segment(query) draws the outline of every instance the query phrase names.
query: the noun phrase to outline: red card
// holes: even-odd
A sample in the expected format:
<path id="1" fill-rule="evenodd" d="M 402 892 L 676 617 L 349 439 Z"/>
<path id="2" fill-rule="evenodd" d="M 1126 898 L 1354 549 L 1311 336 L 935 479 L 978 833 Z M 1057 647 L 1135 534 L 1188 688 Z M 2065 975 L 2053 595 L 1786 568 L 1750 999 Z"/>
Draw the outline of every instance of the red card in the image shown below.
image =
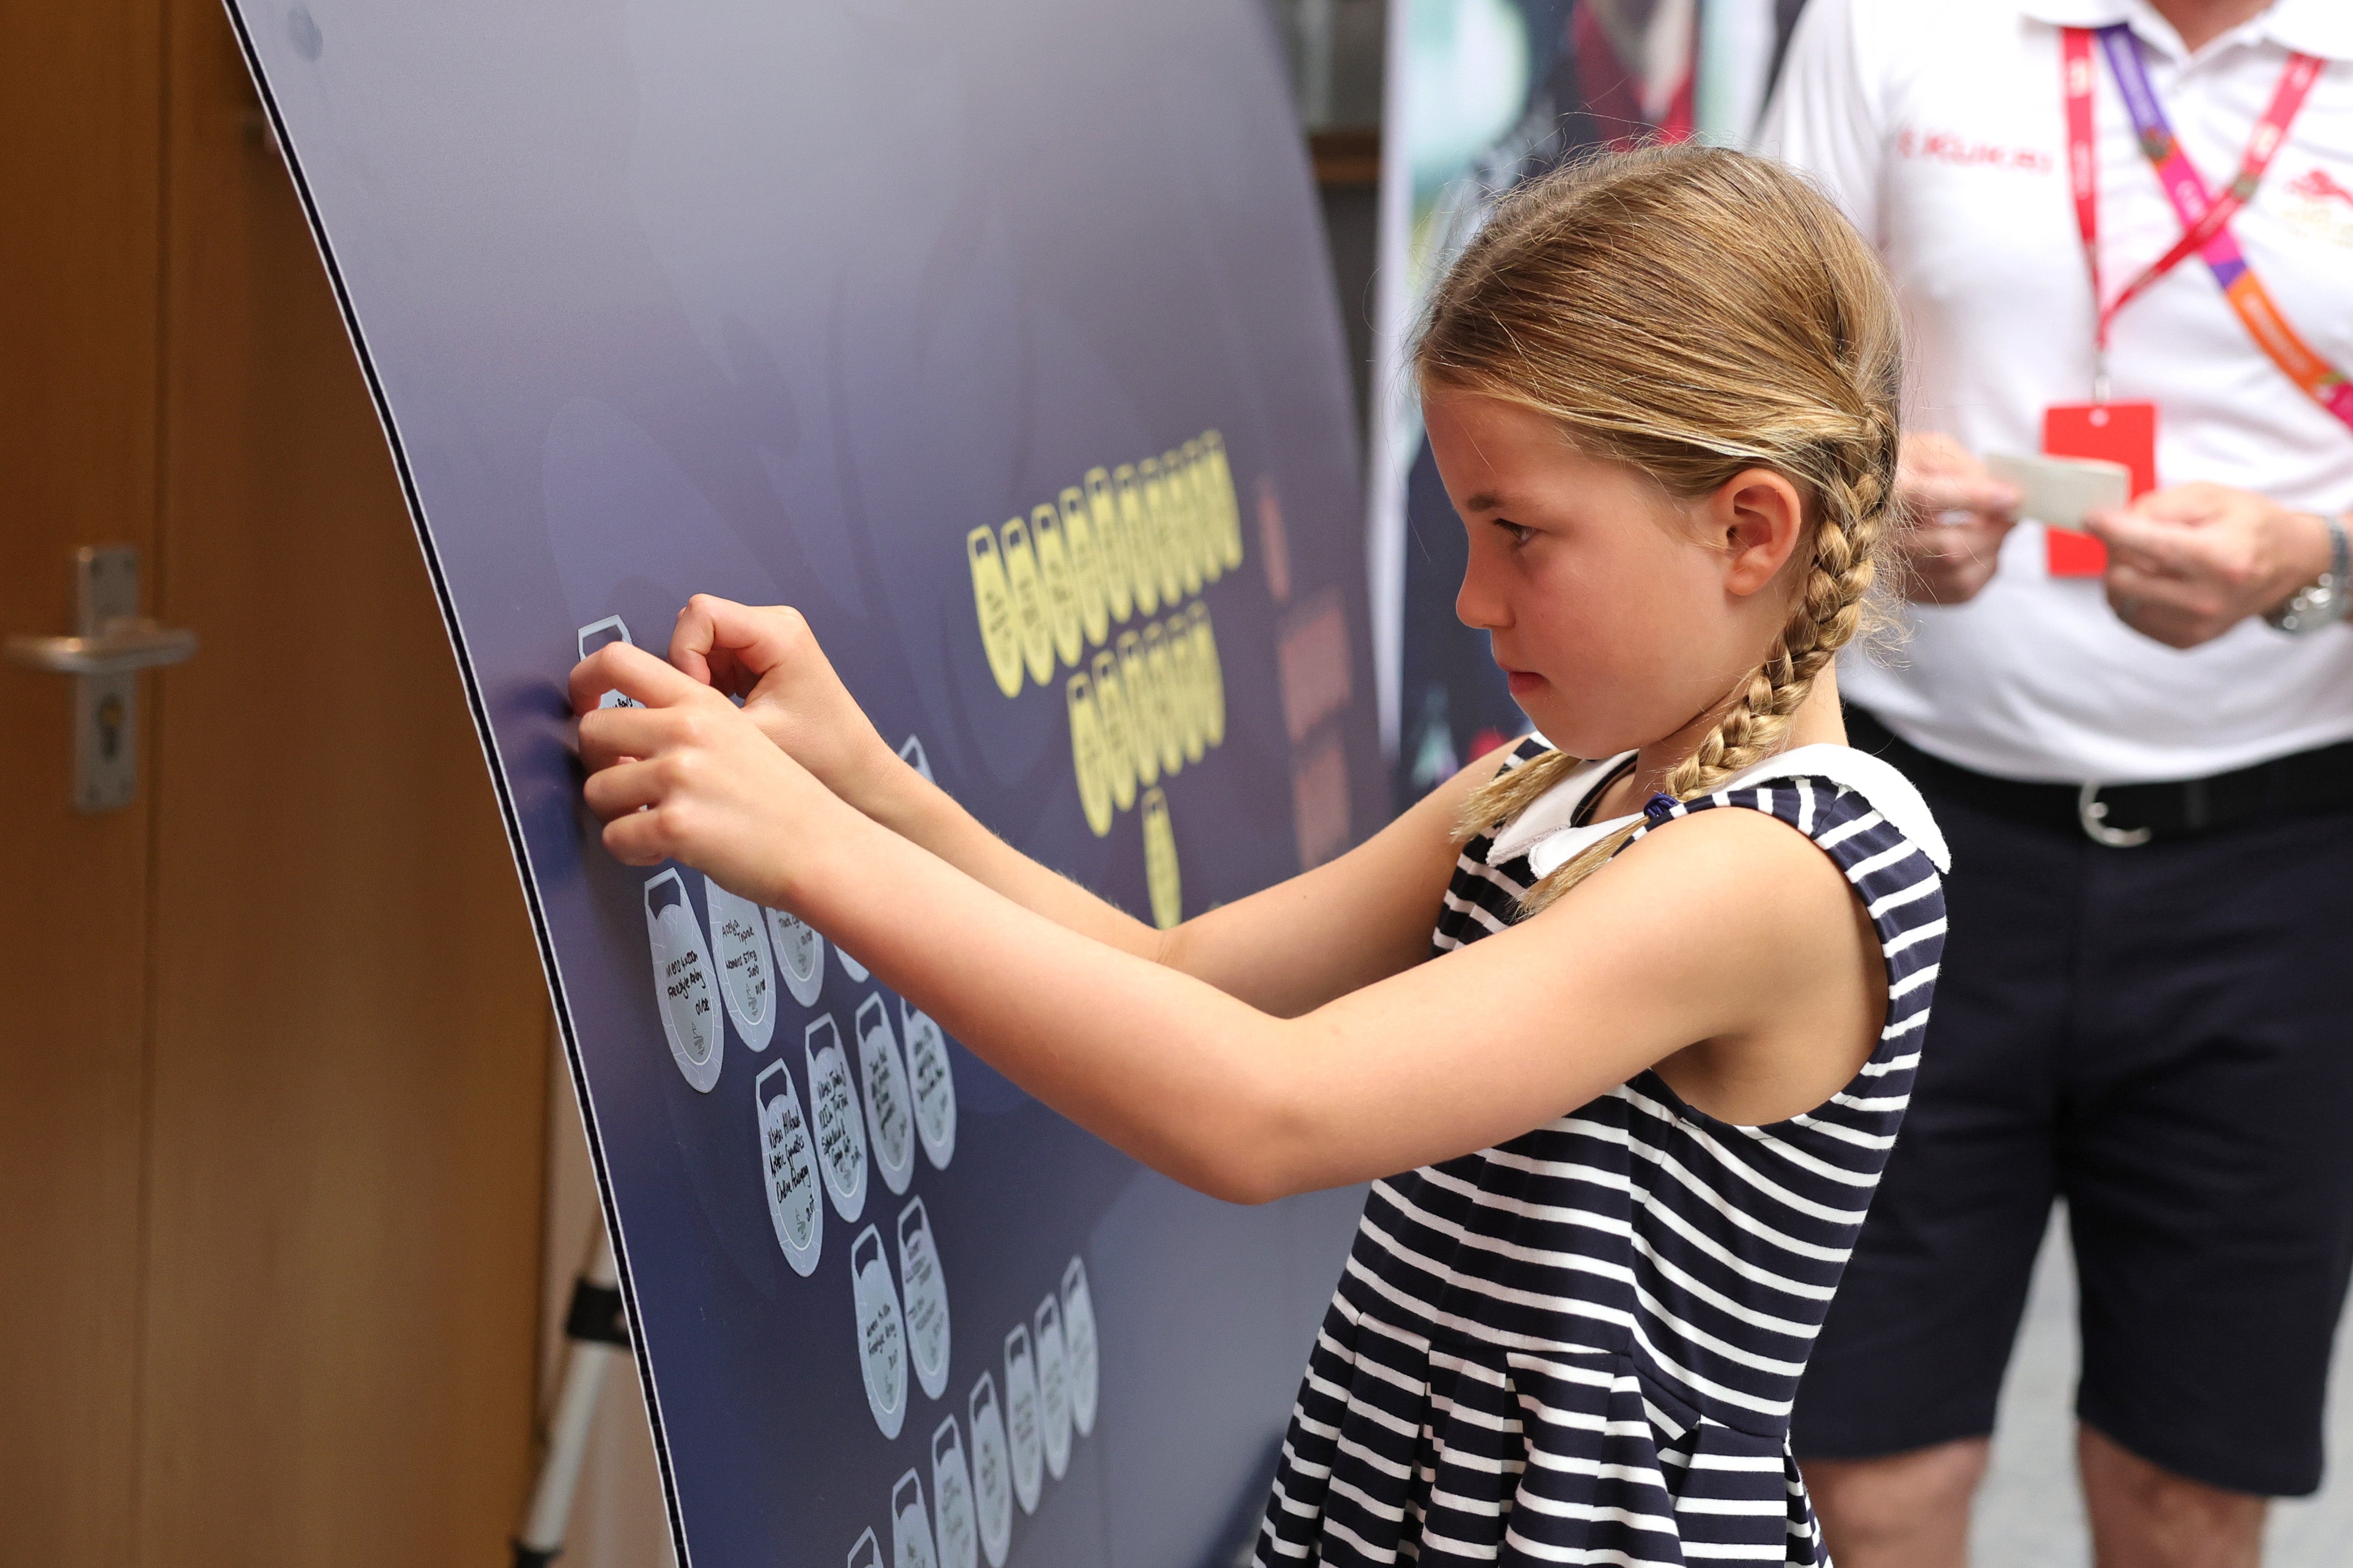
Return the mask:
<path id="1" fill-rule="evenodd" d="M 2131 496 L 2136 499 L 2156 488 L 2155 457 L 2157 410 L 2151 403 L 2113 403 L 2051 406 L 2044 415 L 2042 449 L 2045 456 L 2099 459 L 2123 464 L 2129 469 Z M 2095 577 L 2104 574 L 2107 559 L 2105 546 L 2091 535 L 2053 528 L 2046 531 L 2048 569 L 2052 576 Z"/>

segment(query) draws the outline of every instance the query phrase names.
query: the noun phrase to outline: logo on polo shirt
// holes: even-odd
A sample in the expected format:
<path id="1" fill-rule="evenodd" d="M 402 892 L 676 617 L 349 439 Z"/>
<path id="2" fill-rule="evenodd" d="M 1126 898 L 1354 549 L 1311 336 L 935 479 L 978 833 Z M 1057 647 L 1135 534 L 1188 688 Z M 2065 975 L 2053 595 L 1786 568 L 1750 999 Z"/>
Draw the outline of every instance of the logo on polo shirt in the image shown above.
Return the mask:
<path id="1" fill-rule="evenodd" d="M 2353 207 L 2353 190 L 2339 183 L 2325 171 L 2316 166 L 2285 186 L 2290 195 L 2318 200 L 2336 200 Z"/>
<path id="2" fill-rule="evenodd" d="M 2353 249 L 2353 187 L 2316 164 L 2282 186 L 2281 219 L 2286 227 L 2302 237 Z"/>
<path id="3" fill-rule="evenodd" d="M 1939 163 L 1959 167 L 1976 167 L 2048 174 L 2058 166 L 2055 154 L 2040 149 L 2004 146 L 1947 131 L 1924 131 L 1906 126 L 1897 132 L 1893 147 L 1899 157 Z"/>

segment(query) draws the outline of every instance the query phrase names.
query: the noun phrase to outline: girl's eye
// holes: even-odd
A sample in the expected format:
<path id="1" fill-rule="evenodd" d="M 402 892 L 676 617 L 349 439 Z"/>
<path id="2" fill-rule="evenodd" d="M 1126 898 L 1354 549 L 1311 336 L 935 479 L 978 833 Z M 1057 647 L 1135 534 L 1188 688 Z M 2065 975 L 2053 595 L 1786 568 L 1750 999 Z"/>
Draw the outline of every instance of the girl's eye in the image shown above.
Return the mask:
<path id="1" fill-rule="evenodd" d="M 1534 531 L 1499 517 L 1495 521 L 1497 526 L 1504 531 L 1514 545 L 1523 544 L 1533 536 Z"/>

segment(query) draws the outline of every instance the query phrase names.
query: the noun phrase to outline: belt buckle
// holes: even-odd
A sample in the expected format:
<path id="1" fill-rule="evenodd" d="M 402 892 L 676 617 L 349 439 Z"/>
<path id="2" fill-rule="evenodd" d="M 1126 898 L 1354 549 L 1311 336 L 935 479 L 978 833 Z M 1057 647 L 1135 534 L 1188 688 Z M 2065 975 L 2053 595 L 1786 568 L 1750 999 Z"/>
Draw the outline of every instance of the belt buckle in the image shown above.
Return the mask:
<path id="1" fill-rule="evenodd" d="M 2077 802 L 2078 821 L 2087 837 L 2102 846 L 2114 848 L 2137 847 L 2147 844 L 2152 838 L 2152 830 L 2145 826 L 2132 829 L 2120 829 L 2107 825 L 2108 805 L 2097 798 L 2101 785 L 2095 783 L 2085 783 L 2080 788 Z"/>

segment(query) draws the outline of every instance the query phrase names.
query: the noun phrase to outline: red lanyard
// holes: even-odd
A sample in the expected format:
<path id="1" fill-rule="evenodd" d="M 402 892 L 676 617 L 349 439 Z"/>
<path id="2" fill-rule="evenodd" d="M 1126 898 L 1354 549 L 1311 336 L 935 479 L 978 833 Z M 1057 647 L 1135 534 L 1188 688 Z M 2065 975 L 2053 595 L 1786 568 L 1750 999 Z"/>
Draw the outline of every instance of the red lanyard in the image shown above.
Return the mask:
<path id="1" fill-rule="evenodd" d="M 2191 255 L 2205 249 L 2226 231 L 2229 222 L 2254 193 L 2318 76 L 2323 62 L 2301 53 L 2291 58 L 2267 108 L 2257 122 L 2237 173 L 2221 197 L 2207 205 L 2205 191 L 2138 71 L 2118 73 L 2120 89 L 2141 93 L 2147 100 L 2128 103 L 2147 154 L 2177 208 L 2186 217 L 2200 205 L 2205 206 L 2174 246 L 2104 305 L 2098 246 L 2096 146 L 2093 121 L 2095 32 L 2072 26 L 2063 31 L 2064 91 L 2072 191 L 2096 307 L 2097 402 L 2107 402 L 2106 352 L 2113 321 L 2121 309 Z M 2134 66 L 2138 64 L 2137 44 L 2126 36 L 2119 43 L 2135 50 Z"/>

